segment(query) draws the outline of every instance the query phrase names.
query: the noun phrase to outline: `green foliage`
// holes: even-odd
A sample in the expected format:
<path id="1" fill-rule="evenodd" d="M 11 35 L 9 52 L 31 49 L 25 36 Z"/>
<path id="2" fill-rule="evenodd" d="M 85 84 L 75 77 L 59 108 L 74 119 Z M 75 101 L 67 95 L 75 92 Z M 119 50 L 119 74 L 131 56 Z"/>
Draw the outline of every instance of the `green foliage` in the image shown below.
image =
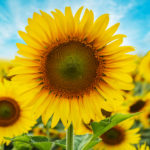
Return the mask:
<path id="1" fill-rule="evenodd" d="M 48 142 L 48 138 L 44 136 L 30 136 L 30 139 L 32 143 L 43 142 Z"/>
<path id="2" fill-rule="evenodd" d="M 91 137 L 93 135 L 89 135 L 87 134 L 85 135 L 78 135 L 74 136 L 74 150 L 81 150 L 84 145 L 86 144 L 84 143 L 88 143 L 87 142 Z M 64 140 L 58 140 L 54 141 L 54 144 L 57 146 L 59 146 L 63 148 L 64 149 L 66 149 L 66 139 L 62 139 Z M 95 145 L 101 141 L 101 139 L 99 138 L 97 138 L 94 140 L 93 141 L 91 144 L 92 145 L 90 146 Z"/>
<path id="3" fill-rule="evenodd" d="M 32 149 L 37 150 L 50 150 L 52 146 L 52 145 L 51 141 L 50 143 L 47 137 L 41 136 L 35 136 L 21 135 L 23 136 L 18 136 L 10 140 L 12 141 L 14 146 L 13 150 L 34 150 Z"/>
<path id="4" fill-rule="evenodd" d="M 133 90 L 134 96 L 143 96 L 149 92 L 150 90 L 150 83 L 144 82 L 136 82 L 135 84 L 135 88 Z"/>
<path id="5" fill-rule="evenodd" d="M 32 150 L 32 146 L 30 144 L 19 142 L 14 142 L 13 145 L 13 147 L 14 145 L 13 150 Z"/>
<path id="6" fill-rule="evenodd" d="M 88 150 L 92 148 L 94 146 L 101 141 L 100 136 L 110 129 L 115 126 L 122 121 L 123 121 L 136 115 L 140 113 L 135 113 L 137 114 L 116 114 L 99 122 L 95 122 L 91 123 L 92 128 L 93 132 L 93 135 L 91 135 L 85 134 L 87 135 L 74 136 L 74 150 Z M 66 149 L 66 142 L 65 138 L 64 140 L 49 141 L 49 140 L 47 137 L 43 136 L 37 136 L 21 135 L 23 136 L 18 136 L 12 139 L 8 138 L 5 139 L 10 140 L 12 141 L 14 146 L 13 150 L 49 150 L 53 148 L 51 147 L 55 147 L 59 146 L 63 148 L 64 149 Z"/>
<path id="7" fill-rule="evenodd" d="M 141 129 L 140 133 L 141 135 L 141 139 L 140 143 L 142 144 L 147 143 L 145 144 L 150 145 L 150 129 L 149 128 L 145 129 L 143 129 L 145 128 Z"/>
<path id="8" fill-rule="evenodd" d="M 130 114 L 118 114 L 120 113 L 116 114 L 110 117 L 111 118 L 106 118 L 106 119 L 101 121 L 97 123 L 98 122 L 93 122 L 92 124 L 93 134 L 87 143 L 83 146 L 82 150 L 88 150 L 93 147 L 93 146 L 97 144 L 98 143 L 94 142 L 95 140 L 110 129 L 115 126 L 119 123 L 138 114 L 140 113 Z"/>
<path id="9" fill-rule="evenodd" d="M 57 140 L 53 143 L 57 146 L 59 146 L 65 149 L 66 149 L 66 139 L 62 139 L 64 140 Z"/>
<path id="10" fill-rule="evenodd" d="M 74 150 L 82 150 L 82 149 L 87 142 L 88 141 L 92 138 L 92 135 L 84 135 L 82 136 L 76 136 L 75 139 L 75 143 Z M 92 140 L 89 144 L 88 148 L 91 148 L 100 142 L 102 140 L 100 138 L 96 138 Z"/>
<path id="11" fill-rule="evenodd" d="M 33 143 L 33 145 L 36 149 L 37 147 L 37 150 L 50 150 L 52 146 L 52 143 L 50 142 L 37 142 Z"/>

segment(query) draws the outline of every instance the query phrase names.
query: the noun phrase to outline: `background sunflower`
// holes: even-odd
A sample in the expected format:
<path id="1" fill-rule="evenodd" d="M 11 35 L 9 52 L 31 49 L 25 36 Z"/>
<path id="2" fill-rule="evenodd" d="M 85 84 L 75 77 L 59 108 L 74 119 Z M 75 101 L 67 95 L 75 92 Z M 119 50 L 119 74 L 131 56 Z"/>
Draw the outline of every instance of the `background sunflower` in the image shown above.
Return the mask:
<path id="1" fill-rule="evenodd" d="M 33 114 L 32 107 L 27 107 L 23 98 L 24 97 L 21 97 L 17 87 L 15 88 L 14 89 L 15 85 L 7 81 L 5 81 L 4 84 L 0 83 L 0 123 L 0 143 L 7 142 L 9 141 L 4 138 L 7 137 L 11 137 L 11 138 L 15 136 L 20 135 L 29 131 L 36 122 L 35 121 L 35 115 Z"/>
<path id="2" fill-rule="evenodd" d="M 138 144 L 140 140 L 140 134 L 138 134 L 139 128 L 137 128 L 131 129 L 132 126 L 134 122 L 132 121 L 134 120 L 128 120 L 126 121 L 125 121 L 112 128 L 101 136 L 102 140 L 102 142 L 101 142 L 95 146 L 95 150 L 118 150 L 116 149 L 125 150 L 127 149 L 132 150 L 136 148 L 132 145 L 134 144 Z"/>

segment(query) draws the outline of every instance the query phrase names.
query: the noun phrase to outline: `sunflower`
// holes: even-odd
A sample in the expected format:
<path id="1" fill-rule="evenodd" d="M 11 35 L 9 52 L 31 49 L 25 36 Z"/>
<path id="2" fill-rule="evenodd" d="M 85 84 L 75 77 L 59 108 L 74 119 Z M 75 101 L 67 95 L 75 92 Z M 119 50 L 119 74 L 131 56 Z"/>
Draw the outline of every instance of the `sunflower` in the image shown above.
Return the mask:
<path id="1" fill-rule="evenodd" d="M 149 146 L 146 146 L 146 144 L 142 144 L 144 145 L 138 146 L 138 150 L 150 150 Z"/>
<path id="2" fill-rule="evenodd" d="M 35 127 L 33 130 L 33 135 L 36 136 L 47 136 L 46 131 L 47 130 L 43 127 Z"/>
<path id="3" fill-rule="evenodd" d="M 101 142 L 96 145 L 94 149 L 97 150 L 131 150 L 135 149 L 133 145 L 134 144 L 138 144 L 140 139 L 140 134 L 136 133 L 139 131 L 139 128 L 137 128 L 131 129 L 131 128 L 133 124 L 133 120 L 130 119 L 122 122 L 116 126 L 112 128 L 105 133 L 100 137 L 102 140 Z"/>
<path id="4" fill-rule="evenodd" d="M 105 104 L 105 109 L 101 109 L 102 115 L 105 117 L 109 117 L 117 113 L 127 113 L 126 109 L 127 109 L 125 105 L 124 106 L 124 101 L 110 100 L 109 101 L 105 101 L 104 106 Z"/>
<path id="5" fill-rule="evenodd" d="M 145 128 L 149 128 L 150 126 L 150 109 L 148 110 L 147 110 L 141 113 L 141 114 L 139 119 Z"/>
<path id="6" fill-rule="evenodd" d="M 48 137 L 55 139 L 53 138 L 61 139 L 65 137 L 65 132 L 60 132 L 55 129 L 48 129 L 48 131 L 46 130 L 47 129 L 41 126 L 38 126 L 34 128 L 33 131 L 33 135 L 36 136 L 50 136 Z"/>
<path id="7" fill-rule="evenodd" d="M 24 100 L 18 92 L 19 88 L 13 88 L 16 86 L 11 83 L 7 81 L 3 83 L 5 84 L 0 83 L 0 143 L 9 143 L 8 141 L 3 138 L 6 137 L 12 137 L 28 132 L 35 123 L 36 122 L 33 114 L 32 113 L 32 108 L 27 107 L 25 103 L 24 104 L 25 98 Z"/>
<path id="8" fill-rule="evenodd" d="M 91 124 L 93 121 L 94 120 L 89 121 L 91 122 L 87 124 L 82 120 L 80 123 L 78 128 L 76 129 L 75 129 L 74 133 L 77 135 L 82 135 L 89 134 L 93 134 L 93 133 L 92 129 Z"/>
<path id="9" fill-rule="evenodd" d="M 49 130 L 50 136 L 51 138 L 60 139 L 64 139 L 66 135 L 67 134 L 63 131 L 58 131 L 55 129 L 51 129 Z"/>
<path id="10" fill-rule="evenodd" d="M 116 102 L 114 99 L 113 101 L 109 100 L 110 101 L 106 101 L 104 105 L 105 105 L 105 109 L 101 109 L 101 111 L 103 118 L 104 119 L 113 115 L 117 113 L 125 113 L 123 114 L 127 113 L 126 108 L 127 110 L 126 106 L 124 106 L 123 102 L 119 101 L 120 102 Z M 86 124 L 88 123 L 86 123 L 82 120 L 80 123 L 79 129 L 78 127 L 75 131 L 75 134 L 80 135 L 87 134 L 91 134 L 93 133 L 92 129 L 91 124 L 93 121 L 97 121 L 98 119 L 96 120 L 90 120 L 90 123 Z"/>
<path id="11" fill-rule="evenodd" d="M 146 111 L 149 107 L 150 105 L 150 93 L 147 94 L 147 95 L 143 97 L 139 96 L 136 96 L 129 100 L 128 101 L 126 104 L 128 109 L 127 112 L 131 113 L 142 112 Z"/>
<path id="12" fill-rule="evenodd" d="M 9 80 L 11 80 L 11 77 L 9 76 L 8 75 L 10 69 L 13 68 L 14 65 L 8 60 L 4 60 L 0 59 L 0 81 L 4 82 L 3 81 L 4 79 Z"/>
<path id="13" fill-rule="evenodd" d="M 134 71 L 132 73 L 132 77 L 134 82 L 139 82 L 142 81 L 140 82 L 144 81 L 143 77 L 140 75 L 139 71 L 140 69 L 139 68 L 142 58 L 141 56 L 136 55 L 136 57 L 135 61 L 136 67 Z"/>
<path id="14" fill-rule="evenodd" d="M 19 65 L 19 66 L 12 70 L 11 74 L 17 76 L 13 79 L 24 87 L 25 94 L 30 97 L 29 104 L 35 104 L 35 107 L 40 108 L 37 115 L 42 115 L 43 122 L 46 124 L 50 117 L 53 115 L 51 127 L 55 127 L 60 119 L 66 128 L 71 122 L 76 129 L 82 119 L 85 123 L 89 123 L 91 119 L 95 119 L 96 116 L 101 116 L 101 109 L 103 106 L 104 99 L 114 99 L 123 100 L 120 90 L 129 90 L 133 88 L 132 79 L 128 72 L 133 70 L 135 66 L 133 62 L 134 56 L 127 53 L 134 50 L 134 48 L 130 46 L 122 46 L 124 35 L 120 34 L 114 35 L 120 24 L 118 23 L 107 29 L 109 21 L 109 15 L 105 14 L 99 17 L 94 22 L 94 16 L 91 10 L 86 9 L 81 20 L 80 18 L 83 7 L 79 8 L 75 15 L 73 15 L 70 7 L 66 7 L 64 15 L 60 10 L 53 11 L 51 12 L 52 16 L 42 11 L 41 14 L 35 13 L 33 15 L 33 19 L 28 19 L 28 26 L 25 28 L 26 32 L 19 31 L 19 34 L 27 44 L 17 44 L 19 54 L 22 55 L 15 58 L 15 63 Z"/>
<path id="15" fill-rule="evenodd" d="M 122 93 L 123 96 L 125 101 L 127 101 L 133 98 L 134 92 L 134 90 L 129 90 L 131 91 L 127 90 L 124 90 Z"/>
<path id="16" fill-rule="evenodd" d="M 139 72 L 140 74 L 146 81 L 150 82 L 150 51 L 147 53 L 148 54 L 144 56 L 144 57 L 141 61 L 139 68 Z"/>

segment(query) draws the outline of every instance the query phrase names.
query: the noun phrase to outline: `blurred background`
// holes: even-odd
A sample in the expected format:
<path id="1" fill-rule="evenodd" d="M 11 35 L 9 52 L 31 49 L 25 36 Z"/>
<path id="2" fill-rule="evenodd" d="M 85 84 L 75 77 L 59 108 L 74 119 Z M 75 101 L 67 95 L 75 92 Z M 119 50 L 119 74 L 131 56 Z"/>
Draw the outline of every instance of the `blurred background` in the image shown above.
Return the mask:
<path id="1" fill-rule="evenodd" d="M 17 49 L 16 44 L 18 42 L 23 42 L 18 35 L 17 30 L 23 30 L 27 24 L 27 19 L 32 17 L 34 11 L 39 13 L 39 10 L 42 10 L 48 12 L 57 8 L 64 12 L 65 6 L 71 6 L 74 13 L 81 5 L 94 11 L 95 18 L 102 14 L 106 13 L 110 13 L 110 25 L 111 25 L 117 22 L 121 23 L 119 28 L 118 33 L 126 34 L 127 36 L 124 42 L 124 45 L 131 45 L 136 47 L 136 53 L 143 56 L 149 50 L 150 36 L 150 0 L 144 0 L 141 1 L 137 0 L 29 0 L 31 1 L 23 0 L 0 0 L 0 58 L 13 59 L 16 54 Z"/>
<path id="2" fill-rule="evenodd" d="M 42 10 L 48 13 L 56 8 L 64 12 L 66 6 L 71 6 L 73 12 L 75 13 L 79 7 L 83 6 L 86 8 L 92 9 L 94 13 L 95 19 L 102 14 L 106 13 L 110 13 L 110 21 L 109 26 L 110 26 L 120 21 L 120 26 L 117 33 L 125 34 L 128 36 L 124 40 L 124 45 L 129 45 L 134 46 L 136 50 L 134 53 L 138 55 L 136 61 L 136 67 L 135 71 L 131 74 L 133 79 L 134 89 L 131 91 L 123 91 L 123 95 L 125 98 L 126 106 L 125 104 L 126 109 L 129 109 L 140 101 L 146 101 L 146 100 L 150 103 L 150 53 L 146 55 L 150 48 L 150 0 L 90 0 L 29 0 L 31 1 L 23 0 L 0 0 L 0 82 L 4 82 L 4 79 L 11 81 L 12 76 L 8 75 L 10 69 L 14 67 L 14 64 L 10 62 L 17 54 L 17 50 L 16 43 L 24 43 L 24 41 L 20 38 L 18 34 L 18 30 L 24 31 L 27 24 L 28 18 L 32 18 L 33 12 L 39 13 L 41 9 Z M 29 133 L 29 135 L 34 135 L 36 136 L 41 135 L 47 137 L 53 141 L 56 140 L 65 138 L 64 127 L 60 121 L 55 129 L 49 129 L 51 123 L 51 119 L 47 125 L 48 126 L 44 126 L 40 117 L 37 122 L 37 123 Z M 150 147 L 150 105 L 144 105 L 149 107 L 139 118 L 135 118 L 135 123 L 133 128 L 140 128 L 141 139 L 140 144 L 147 143 Z M 26 148 L 26 150 L 35 150 L 31 145 L 19 143 L 14 143 L 14 146 L 12 143 L 8 146 L 5 145 L 5 150 L 22 150 Z M 62 145 L 57 145 L 53 148 L 56 149 L 61 150 Z M 141 75 L 140 73 L 139 65 L 143 69 Z M 144 98 L 148 93 L 148 97 Z M 140 112 L 140 109 L 135 112 Z"/>

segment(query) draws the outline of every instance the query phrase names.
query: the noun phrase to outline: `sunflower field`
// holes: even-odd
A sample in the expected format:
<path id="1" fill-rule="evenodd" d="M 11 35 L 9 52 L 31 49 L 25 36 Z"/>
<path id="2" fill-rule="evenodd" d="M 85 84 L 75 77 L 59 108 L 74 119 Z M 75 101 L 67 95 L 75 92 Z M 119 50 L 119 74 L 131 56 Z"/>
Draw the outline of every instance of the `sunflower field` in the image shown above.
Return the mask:
<path id="1" fill-rule="evenodd" d="M 96 150 L 150 150 L 150 51 L 144 56 L 135 54 L 135 47 L 128 45 L 124 45 L 124 39 L 126 35 L 117 32 L 120 23 L 108 26 L 110 19 L 109 14 L 104 14 L 94 19 L 94 14 L 92 10 L 85 8 L 79 7 L 74 14 L 71 7 L 65 7 L 64 13 L 58 9 L 52 10 L 50 14 L 40 9 L 40 13 L 33 12 L 33 18 L 28 18 L 28 23 L 23 31 L 18 31 L 19 36 L 23 39 L 23 43 L 16 43 L 18 50 L 14 59 L 0 59 L 0 150 Z"/>

